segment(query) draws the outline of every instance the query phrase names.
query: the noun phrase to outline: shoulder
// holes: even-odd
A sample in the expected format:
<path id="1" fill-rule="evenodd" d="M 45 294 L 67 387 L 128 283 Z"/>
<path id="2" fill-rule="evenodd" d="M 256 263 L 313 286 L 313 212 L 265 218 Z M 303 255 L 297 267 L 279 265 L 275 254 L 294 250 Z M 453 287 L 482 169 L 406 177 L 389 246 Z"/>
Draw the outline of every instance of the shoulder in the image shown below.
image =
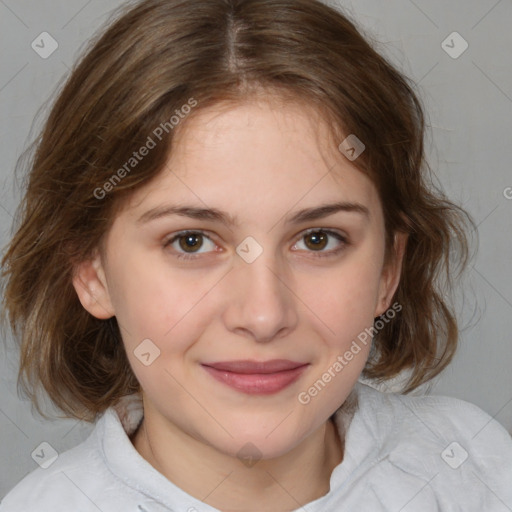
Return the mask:
<path id="1" fill-rule="evenodd" d="M 428 432 L 433 438 L 447 440 L 449 435 L 455 435 L 463 439 L 467 438 L 471 440 L 483 439 L 492 444 L 502 444 L 505 448 L 512 447 L 512 438 L 502 425 L 479 407 L 469 402 L 448 396 L 428 395 L 404 395 L 396 393 L 385 393 L 366 385 L 358 383 L 358 394 L 363 412 L 367 417 L 372 415 L 371 410 L 382 418 L 387 418 L 395 433 L 412 434 L 419 428 Z"/>
<path id="2" fill-rule="evenodd" d="M 110 493 L 119 487 L 103 459 L 101 447 L 101 427 L 102 419 L 100 419 L 88 438 L 77 446 L 58 455 L 57 459 L 46 468 L 40 467 L 31 472 L 12 489 L 5 497 L 0 504 L 0 512 L 37 512 L 49 510 L 53 512 L 63 512 L 71 509 L 83 511 L 98 511 L 97 497 L 104 495 L 106 490 Z"/>
<path id="3" fill-rule="evenodd" d="M 475 435 L 481 430 L 485 436 L 485 430 L 497 430 L 501 436 L 508 440 L 510 436 L 502 426 L 488 414 L 476 405 L 460 399 L 446 396 L 434 395 L 406 395 L 395 393 L 385 393 L 362 383 L 358 383 L 358 395 L 366 413 L 371 408 L 376 410 L 381 415 L 405 414 L 414 423 L 419 423 L 434 429 L 442 429 L 439 433 L 448 431 L 454 431 L 458 433 Z M 401 422 L 397 425 L 407 429 L 407 424 Z"/>
<path id="4" fill-rule="evenodd" d="M 57 459 L 46 468 L 40 467 L 31 472 L 13 488 L 1 502 L 0 507 L 1 512 L 13 512 L 17 510 L 23 510 L 27 512 L 49 509 L 60 503 L 70 489 L 75 479 L 83 480 L 83 474 L 87 472 L 88 468 L 92 468 L 98 465 L 94 459 L 94 455 L 88 447 L 91 443 L 89 437 L 87 440 L 75 447 L 58 455 Z"/>
<path id="5" fill-rule="evenodd" d="M 360 418 L 364 429 L 368 430 L 378 446 L 378 458 L 403 475 L 408 475 L 429 484 L 430 490 L 444 496 L 453 496 L 454 488 L 463 489 L 465 496 L 461 496 L 460 500 L 470 500 L 497 499 L 512 506 L 512 437 L 496 420 L 474 404 L 453 397 L 427 395 L 417 396 L 381 392 L 359 382 L 358 389 Z M 490 505 L 487 510 L 495 510 Z"/>

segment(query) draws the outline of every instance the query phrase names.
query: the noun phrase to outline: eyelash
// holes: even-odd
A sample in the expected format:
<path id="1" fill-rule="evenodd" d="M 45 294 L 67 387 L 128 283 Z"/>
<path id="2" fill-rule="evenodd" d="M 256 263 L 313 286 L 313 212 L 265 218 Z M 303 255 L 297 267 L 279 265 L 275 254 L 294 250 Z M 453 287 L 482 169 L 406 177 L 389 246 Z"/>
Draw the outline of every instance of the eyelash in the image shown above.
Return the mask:
<path id="1" fill-rule="evenodd" d="M 306 251 L 315 254 L 315 257 L 321 258 L 337 256 L 349 243 L 346 237 L 335 231 L 329 229 L 317 228 L 312 228 L 307 230 L 301 234 L 297 241 L 299 241 L 310 234 L 317 233 L 322 233 L 333 237 L 343 243 L 339 248 L 328 251 Z M 207 233 L 201 230 L 186 230 L 177 233 L 169 239 L 164 242 L 163 247 L 166 248 L 172 244 L 177 240 L 188 235 L 201 235 L 213 242 L 213 241 L 207 234 Z M 200 257 L 202 255 L 190 253 L 191 254 L 176 252 L 175 257 L 182 260 L 194 260 Z"/>

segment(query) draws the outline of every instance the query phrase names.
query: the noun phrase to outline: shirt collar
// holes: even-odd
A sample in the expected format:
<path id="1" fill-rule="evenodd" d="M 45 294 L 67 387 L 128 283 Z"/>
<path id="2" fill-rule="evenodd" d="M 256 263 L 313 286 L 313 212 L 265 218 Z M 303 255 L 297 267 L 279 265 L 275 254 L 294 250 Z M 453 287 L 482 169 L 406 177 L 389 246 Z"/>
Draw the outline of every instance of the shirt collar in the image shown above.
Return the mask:
<path id="1" fill-rule="evenodd" d="M 97 428 L 97 437 L 104 461 L 112 472 L 127 485 L 139 492 L 149 501 L 173 510 L 183 509 L 184 504 L 205 512 L 218 512 L 218 510 L 191 496 L 162 475 L 137 452 L 130 439 L 131 435 L 135 433 L 143 418 L 143 406 L 141 394 L 137 393 L 122 398 L 116 405 L 107 410 L 98 423 Z M 344 460 L 333 470 L 330 481 L 330 492 L 309 505 L 319 506 L 329 499 L 331 494 L 339 488 L 358 466 L 366 454 L 358 449 L 354 452 L 354 443 L 349 442 L 362 425 L 357 426 L 361 421 L 359 410 L 359 398 L 361 389 L 369 387 L 357 382 L 356 385 L 344 403 L 334 414 L 334 421 L 344 445 Z"/>

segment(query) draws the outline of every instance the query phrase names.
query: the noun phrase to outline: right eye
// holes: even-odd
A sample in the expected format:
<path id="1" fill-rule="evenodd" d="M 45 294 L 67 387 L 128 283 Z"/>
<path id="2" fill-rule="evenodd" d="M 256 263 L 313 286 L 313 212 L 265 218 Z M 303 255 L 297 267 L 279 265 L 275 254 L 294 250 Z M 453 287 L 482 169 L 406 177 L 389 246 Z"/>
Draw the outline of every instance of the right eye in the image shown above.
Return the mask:
<path id="1" fill-rule="evenodd" d="M 205 240 L 209 241 L 216 248 L 216 244 L 202 231 L 196 231 L 188 230 L 186 231 L 178 232 L 170 238 L 165 241 L 163 245 L 164 248 L 172 247 L 176 252 L 175 256 L 180 259 L 190 260 L 200 257 L 196 255 L 211 251 L 200 251 L 204 244 Z"/>

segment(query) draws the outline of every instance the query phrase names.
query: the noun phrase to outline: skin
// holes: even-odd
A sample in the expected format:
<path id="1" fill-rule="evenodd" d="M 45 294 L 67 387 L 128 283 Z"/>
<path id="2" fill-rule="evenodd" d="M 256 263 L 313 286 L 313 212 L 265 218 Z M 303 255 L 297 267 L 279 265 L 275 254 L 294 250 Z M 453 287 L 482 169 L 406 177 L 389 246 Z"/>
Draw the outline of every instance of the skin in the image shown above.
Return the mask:
<path id="1" fill-rule="evenodd" d="M 381 204 L 374 184 L 333 146 L 321 118 L 309 107 L 275 99 L 204 109 L 182 125 L 165 168 L 154 180 L 135 192 L 106 235 L 104 248 L 78 267 L 73 283 L 82 304 L 92 315 L 103 319 L 117 316 L 129 360 L 143 390 L 144 422 L 132 440 L 139 453 L 164 475 L 188 493 L 221 510 L 293 510 L 328 493 L 331 472 L 343 459 L 343 443 L 329 417 L 344 403 L 365 365 L 370 346 L 364 347 L 306 406 L 297 400 L 349 348 L 353 340 L 391 305 L 391 299 L 399 281 L 405 236 L 395 236 L 395 261 L 384 267 L 385 230 Z M 247 395 L 213 379 L 199 363 L 243 359 L 262 361 L 279 358 L 310 363 L 299 379 L 280 392 L 268 396 Z M 200 220 L 172 214 L 142 224 L 136 220 L 147 211 L 163 204 L 216 208 L 234 216 L 238 224 L 227 226 L 216 220 Z M 320 219 L 293 224 L 285 221 L 299 210 L 341 201 L 361 204 L 368 210 L 368 216 L 354 211 L 340 211 Z M 147 367 L 136 358 L 133 351 L 147 337 L 160 349 L 160 356 Z M 250 235 L 264 250 L 254 262 L 248 264 L 235 252 L 238 245 Z M 183 237 L 164 247 L 165 243 L 182 230 L 203 230 L 208 237 L 194 239 L 196 252 L 186 252 Z M 304 231 L 311 228 L 332 230 L 347 238 L 346 244 L 329 234 L 320 249 Z M 249 468 L 236 455 L 248 442 L 255 446 L 261 459 Z M 178 259 L 177 254 L 195 254 L 195 260 Z"/>

